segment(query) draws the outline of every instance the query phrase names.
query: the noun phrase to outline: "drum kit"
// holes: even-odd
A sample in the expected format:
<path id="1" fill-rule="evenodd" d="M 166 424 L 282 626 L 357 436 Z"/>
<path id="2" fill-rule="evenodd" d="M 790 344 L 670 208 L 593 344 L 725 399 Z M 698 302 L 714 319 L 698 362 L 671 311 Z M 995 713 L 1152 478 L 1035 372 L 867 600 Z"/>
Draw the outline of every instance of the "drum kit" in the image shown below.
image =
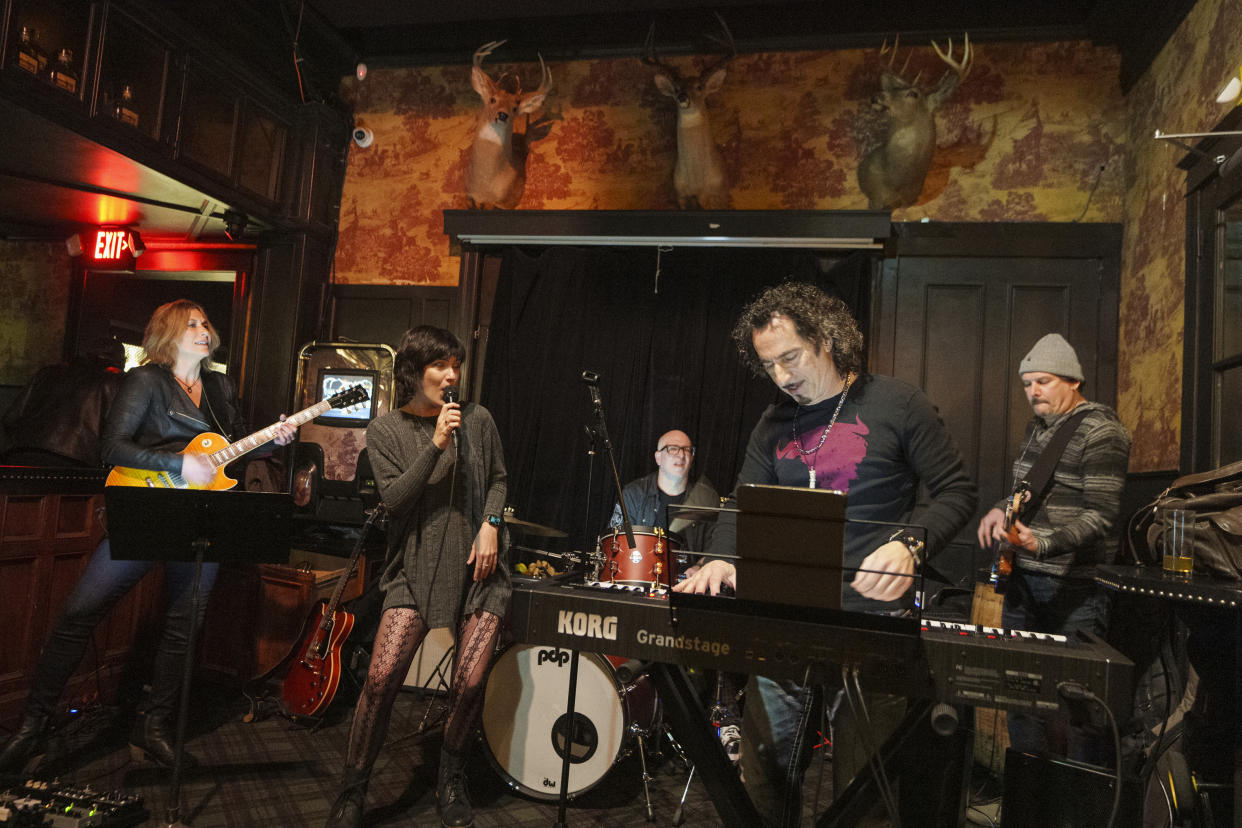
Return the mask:
<path id="1" fill-rule="evenodd" d="M 665 739 L 685 766 L 686 756 L 664 722 L 654 682 L 641 663 L 594 653 L 580 652 L 573 720 L 567 716 L 569 652 L 555 647 L 515 644 L 504 650 L 491 664 L 481 718 L 486 758 L 511 789 L 533 798 L 548 801 L 576 797 L 596 787 L 613 767 L 638 750 L 645 790 L 648 779 L 647 757 L 657 752 Z M 632 549 L 621 529 L 599 537 L 594 551 L 557 553 L 517 544 L 509 548 L 518 552 L 559 561 L 603 586 L 618 584 L 659 594 L 675 581 L 684 560 L 680 538 L 655 527 L 634 526 Z M 544 539 L 566 538 L 566 532 L 518 519 L 506 512 L 504 522 L 514 534 Z M 571 761 L 566 791 L 561 791 L 561 770 L 567 749 Z M 654 818 L 650 797 L 646 798 L 648 819 Z"/>

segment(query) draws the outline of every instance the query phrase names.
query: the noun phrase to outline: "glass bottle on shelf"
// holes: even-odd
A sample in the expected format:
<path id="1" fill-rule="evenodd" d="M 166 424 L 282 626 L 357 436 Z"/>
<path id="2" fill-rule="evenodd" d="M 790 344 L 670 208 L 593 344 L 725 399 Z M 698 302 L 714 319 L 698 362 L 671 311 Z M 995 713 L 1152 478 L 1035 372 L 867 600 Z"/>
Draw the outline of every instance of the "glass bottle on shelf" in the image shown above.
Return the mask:
<path id="1" fill-rule="evenodd" d="M 119 120 L 135 128 L 139 126 L 139 117 L 137 113 L 132 110 L 133 95 L 131 86 L 125 85 L 119 97 L 115 102 L 113 106 L 113 115 Z"/>
<path id="2" fill-rule="evenodd" d="M 49 76 L 49 80 L 57 87 L 71 93 L 75 93 L 77 86 L 77 76 L 72 67 L 72 51 L 68 49 L 61 49 L 56 62 Z"/>
<path id="3" fill-rule="evenodd" d="M 42 76 L 47 69 L 48 59 L 47 55 L 38 44 L 37 31 L 29 26 L 22 26 L 17 54 L 17 66 L 33 75 Z"/>

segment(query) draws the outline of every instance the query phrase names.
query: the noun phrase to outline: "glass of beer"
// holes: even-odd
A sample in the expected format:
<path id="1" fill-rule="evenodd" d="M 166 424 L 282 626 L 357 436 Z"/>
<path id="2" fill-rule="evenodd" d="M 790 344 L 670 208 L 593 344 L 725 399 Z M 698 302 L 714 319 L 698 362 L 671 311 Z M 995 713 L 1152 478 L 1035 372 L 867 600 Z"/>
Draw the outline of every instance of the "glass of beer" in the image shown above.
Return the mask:
<path id="1" fill-rule="evenodd" d="M 1182 580 L 1189 580 L 1193 569 L 1194 527 L 1194 511 L 1179 509 L 1165 509 L 1162 516 L 1164 527 L 1162 538 L 1162 550 L 1163 570 L 1167 575 Z"/>

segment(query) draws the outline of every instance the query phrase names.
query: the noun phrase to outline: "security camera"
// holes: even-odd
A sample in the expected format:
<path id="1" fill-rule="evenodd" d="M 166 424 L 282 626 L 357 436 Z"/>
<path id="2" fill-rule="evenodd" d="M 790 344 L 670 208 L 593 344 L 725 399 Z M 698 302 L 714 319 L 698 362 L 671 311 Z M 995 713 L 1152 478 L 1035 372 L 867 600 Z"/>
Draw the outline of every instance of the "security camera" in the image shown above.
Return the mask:
<path id="1" fill-rule="evenodd" d="M 354 128 L 352 135 L 354 143 L 361 148 L 369 147 L 373 143 L 374 135 L 370 129 L 362 127 Z"/>

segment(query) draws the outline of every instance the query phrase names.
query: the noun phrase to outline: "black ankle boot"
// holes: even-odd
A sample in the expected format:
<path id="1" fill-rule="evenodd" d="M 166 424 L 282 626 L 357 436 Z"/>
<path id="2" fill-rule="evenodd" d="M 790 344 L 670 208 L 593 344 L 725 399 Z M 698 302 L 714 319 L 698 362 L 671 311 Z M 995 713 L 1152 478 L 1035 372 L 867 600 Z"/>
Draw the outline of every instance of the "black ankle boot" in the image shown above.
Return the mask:
<path id="1" fill-rule="evenodd" d="M 369 783 L 370 771 L 346 768 L 343 775 L 341 789 L 336 798 L 324 828 L 361 828 L 364 811 L 365 794 Z"/>
<path id="2" fill-rule="evenodd" d="M 19 774 L 23 772 L 30 760 L 43 753 L 46 745 L 49 728 L 49 716 L 26 714 L 5 748 L 0 754 L 0 774 Z"/>
<path id="3" fill-rule="evenodd" d="M 175 763 L 175 732 L 172 718 L 165 712 L 139 712 L 129 737 L 132 758 L 138 761 L 147 759 L 170 769 Z M 183 750 L 182 759 L 183 768 L 197 764 L 193 756 Z"/>
<path id="4" fill-rule="evenodd" d="M 466 755 L 443 749 L 441 753 L 437 789 L 437 808 L 443 828 L 468 828 L 473 825 L 473 814 L 466 787 L 465 766 Z"/>

